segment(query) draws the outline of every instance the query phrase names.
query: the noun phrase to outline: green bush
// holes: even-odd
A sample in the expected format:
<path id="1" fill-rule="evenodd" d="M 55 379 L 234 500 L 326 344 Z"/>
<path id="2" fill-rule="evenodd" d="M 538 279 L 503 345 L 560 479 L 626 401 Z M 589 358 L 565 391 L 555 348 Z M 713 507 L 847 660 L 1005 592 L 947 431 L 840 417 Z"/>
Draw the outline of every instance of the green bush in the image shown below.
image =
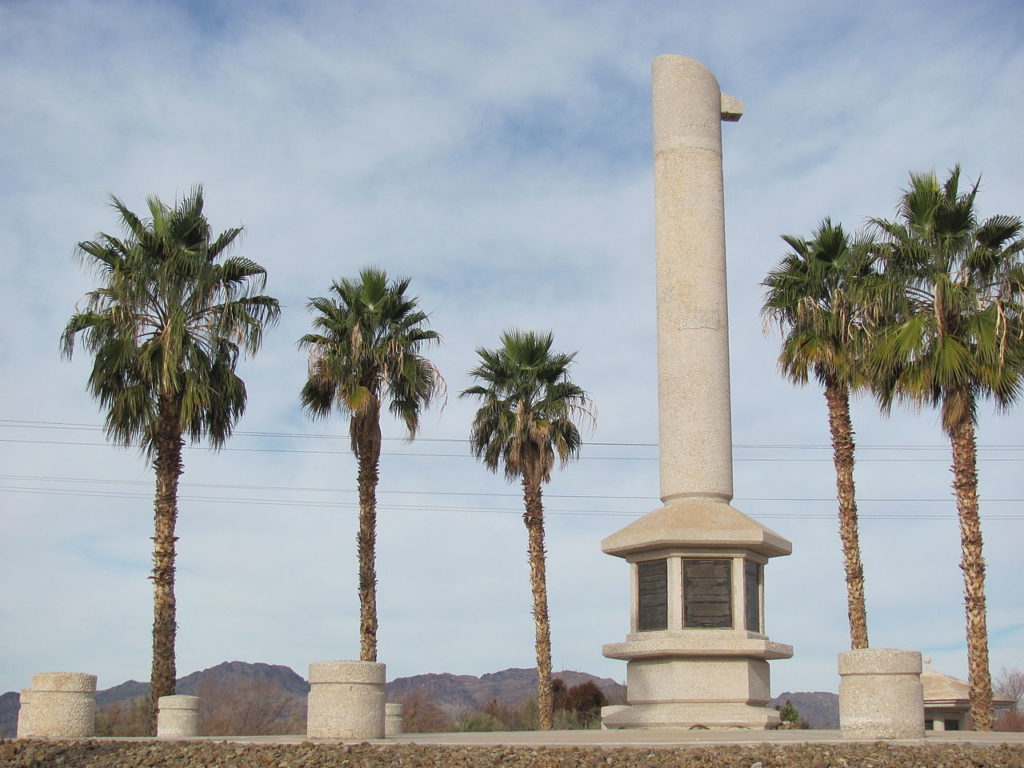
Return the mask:
<path id="1" fill-rule="evenodd" d="M 503 722 L 493 715 L 485 713 L 474 713 L 461 715 L 455 726 L 455 730 L 459 732 L 484 732 L 503 731 L 508 730 Z"/>

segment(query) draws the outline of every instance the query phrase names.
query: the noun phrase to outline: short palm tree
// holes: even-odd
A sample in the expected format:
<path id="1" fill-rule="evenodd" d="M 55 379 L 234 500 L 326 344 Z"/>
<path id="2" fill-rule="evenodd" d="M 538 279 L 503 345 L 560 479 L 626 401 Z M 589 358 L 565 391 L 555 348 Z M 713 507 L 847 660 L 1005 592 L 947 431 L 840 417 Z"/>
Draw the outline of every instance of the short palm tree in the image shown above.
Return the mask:
<path id="1" fill-rule="evenodd" d="M 836 480 L 839 525 L 846 577 L 851 648 L 860 649 L 869 647 L 854 479 L 855 449 L 849 402 L 850 392 L 866 384 L 860 360 L 867 334 L 862 295 L 875 276 L 866 242 L 853 242 L 843 228 L 826 218 L 809 240 L 792 236 L 782 236 L 791 249 L 764 282 L 766 291 L 762 314 L 778 325 L 784 336 L 779 358 L 780 372 L 796 384 L 805 384 L 811 374 L 822 384 L 827 405 Z"/>
<path id="2" fill-rule="evenodd" d="M 64 355 L 71 357 L 77 336 L 94 358 L 88 388 L 106 410 L 107 438 L 124 445 L 137 445 L 152 459 L 156 477 L 154 553 L 153 558 L 154 610 L 151 694 L 154 707 L 161 696 L 175 693 L 176 606 L 174 588 L 178 479 L 183 472 L 182 451 L 184 434 L 194 441 L 207 437 L 214 448 L 222 447 L 245 408 L 247 389 L 234 371 L 240 352 L 256 353 L 266 328 L 277 320 L 279 309 L 278 301 L 261 293 L 265 284 L 265 269 L 250 260 L 228 254 L 242 230 L 234 227 L 213 238 L 204 211 L 203 189 L 198 186 L 171 208 L 155 197 L 148 198 L 149 219 L 140 218 L 115 197 L 111 200 L 126 233 L 120 238 L 100 232 L 95 240 L 78 243 L 77 254 L 101 277 L 102 286 L 87 294 L 85 308 L 72 316 L 61 338 Z"/>
<path id="3" fill-rule="evenodd" d="M 592 420 L 592 405 L 584 390 L 570 380 L 569 369 L 575 355 L 552 352 L 553 335 L 510 330 L 502 335 L 498 349 L 477 348 L 480 364 L 469 373 L 479 383 L 461 392 L 459 397 L 476 397 L 480 402 L 470 433 L 471 450 L 492 472 L 502 468 L 509 481 L 520 481 L 523 489 L 525 509 L 523 517 L 527 529 L 538 676 L 538 709 L 540 730 L 549 730 L 553 727 L 550 627 L 547 599 L 542 484 L 548 482 L 557 456 L 563 465 L 579 455 L 582 443 L 578 427 L 581 420 Z"/>
<path id="4" fill-rule="evenodd" d="M 440 340 L 438 333 L 425 327 L 429 317 L 418 308 L 418 299 L 407 295 L 409 277 L 390 281 L 383 270 L 368 268 L 361 271 L 357 280 L 342 279 L 331 284 L 333 296 L 313 298 L 308 303 L 315 331 L 300 338 L 299 345 L 309 350 L 308 378 L 299 395 L 304 409 L 312 418 L 326 418 L 335 408 L 348 417 L 351 448 L 358 461 L 359 527 L 357 542 L 359 570 L 360 634 L 360 661 L 377 660 L 377 629 L 375 548 L 376 540 L 376 492 L 381 444 L 380 410 L 386 400 L 390 412 L 404 422 L 410 441 L 418 431 L 420 412 L 444 392 L 444 381 L 434 364 L 420 353 L 423 348 Z"/>
<path id="5" fill-rule="evenodd" d="M 991 397 L 999 407 L 1007 407 L 1020 395 L 1022 387 L 1022 300 L 1024 296 L 1024 241 L 1021 217 L 998 215 L 979 223 L 975 206 L 978 184 L 963 193 L 959 187 L 960 168 L 956 166 L 941 186 L 934 173 L 910 175 L 910 187 L 902 194 L 896 221 L 876 219 L 872 223 L 885 243 L 881 255 L 886 279 L 899 289 L 895 320 L 882 330 L 872 356 L 873 375 L 882 407 L 888 409 L 894 400 L 940 407 L 942 427 L 951 441 L 955 495 L 960 526 L 966 614 L 971 715 L 977 730 L 989 730 L 993 727 L 982 540 L 978 500 L 975 429 L 978 399 Z"/>

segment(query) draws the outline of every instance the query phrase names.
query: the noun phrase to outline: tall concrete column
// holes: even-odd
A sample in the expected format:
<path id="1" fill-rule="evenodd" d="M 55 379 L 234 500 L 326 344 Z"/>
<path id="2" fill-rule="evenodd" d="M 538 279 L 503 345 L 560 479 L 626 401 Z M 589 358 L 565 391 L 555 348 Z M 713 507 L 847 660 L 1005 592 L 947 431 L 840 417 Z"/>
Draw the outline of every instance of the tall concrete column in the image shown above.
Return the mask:
<path id="1" fill-rule="evenodd" d="M 653 60 L 653 124 L 658 333 L 660 491 L 662 502 L 695 497 L 716 498 L 728 503 L 733 497 L 728 323 L 721 120 L 739 120 L 743 104 L 721 92 L 715 76 L 696 60 L 667 54 Z"/>
<path id="2" fill-rule="evenodd" d="M 664 505 L 601 541 L 603 552 L 626 559 L 631 568 L 631 629 L 624 642 L 604 645 L 604 656 L 627 661 L 627 706 L 603 713 L 603 725 L 612 728 L 764 728 L 778 725 L 778 715 L 771 707 L 769 660 L 792 657 L 792 648 L 767 638 L 763 596 L 765 566 L 769 559 L 791 553 L 789 541 L 732 507 L 732 451 L 721 122 L 738 120 L 744 109 L 739 101 L 721 93 L 716 77 L 699 62 L 680 56 L 660 56 L 653 62 L 653 99 L 659 399 L 660 494 Z"/>

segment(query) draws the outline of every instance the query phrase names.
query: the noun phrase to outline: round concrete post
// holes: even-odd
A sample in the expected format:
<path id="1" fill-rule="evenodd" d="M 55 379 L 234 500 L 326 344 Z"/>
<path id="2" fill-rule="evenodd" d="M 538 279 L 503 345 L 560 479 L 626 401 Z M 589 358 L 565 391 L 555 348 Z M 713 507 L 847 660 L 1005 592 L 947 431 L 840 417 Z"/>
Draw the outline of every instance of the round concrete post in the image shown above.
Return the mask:
<path id="1" fill-rule="evenodd" d="M 609 730 L 609 726 L 605 719 L 619 712 L 630 709 L 627 705 L 608 705 L 601 708 L 600 712 L 601 720 L 601 730 Z"/>
<path id="2" fill-rule="evenodd" d="M 199 697 L 188 695 L 171 695 L 158 698 L 157 738 L 183 738 L 199 736 L 198 719 Z"/>
<path id="3" fill-rule="evenodd" d="M 403 713 L 403 705 L 396 703 L 385 703 L 385 738 L 391 738 L 396 737 L 404 732 Z"/>
<path id="4" fill-rule="evenodd" d="M 30 702 L 30 732 L 33 737 L 50 738 L 75 738 L 90 737 L 95 734 L 95 708 L 94 699 L 97 677 L 91 674 L 62 672 L 58 673 L 44 673 L 33 675 Z"/>
<path id="5" fill-rule="evenodd" d="M 843 738 L 873 739 L 924 738 L 924 725 L 923 689 L 920 679 L 922 668 L 920 652 L 892 649 L 862 649 L 838 654 L 839 680 L 840 727 Z"/>
<path id="6" fill-rule="evenodd" d="M 379 739 L 385 736 L 385 692 L 386 668 L 384 663 L 355 661 L 325 661 L 311 663 L 309 669 L 310 691 L 308 697 L 307 736 L 313 738 L 359 739 Z"/>
<path id="7" fill-rule="evenodd" d="M 19 709 L 16 736 L 18 738 L 30 738 L 32 734 L 30 719 L 31 697 L 32 689 L 22 689 L 20 692 Z"/>

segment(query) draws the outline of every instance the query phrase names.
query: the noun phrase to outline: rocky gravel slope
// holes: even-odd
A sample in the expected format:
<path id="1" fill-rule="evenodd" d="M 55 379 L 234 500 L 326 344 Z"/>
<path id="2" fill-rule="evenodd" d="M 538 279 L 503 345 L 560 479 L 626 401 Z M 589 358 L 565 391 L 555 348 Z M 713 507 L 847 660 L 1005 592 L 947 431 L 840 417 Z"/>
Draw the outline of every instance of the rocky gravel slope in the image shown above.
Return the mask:
<path id="1" fill-rule="evenodd" d="M 0 768 L 534 768 L 1024 768 L 1024 746 L 931 745 L 919 747 L 884 744 L 761 745 L 710 747 L 661 748 L 630 748 L 394 745 L 244 744 L 225 742 L 85 741 L 52 742 L 23 740 L 0 742 Z"/>

